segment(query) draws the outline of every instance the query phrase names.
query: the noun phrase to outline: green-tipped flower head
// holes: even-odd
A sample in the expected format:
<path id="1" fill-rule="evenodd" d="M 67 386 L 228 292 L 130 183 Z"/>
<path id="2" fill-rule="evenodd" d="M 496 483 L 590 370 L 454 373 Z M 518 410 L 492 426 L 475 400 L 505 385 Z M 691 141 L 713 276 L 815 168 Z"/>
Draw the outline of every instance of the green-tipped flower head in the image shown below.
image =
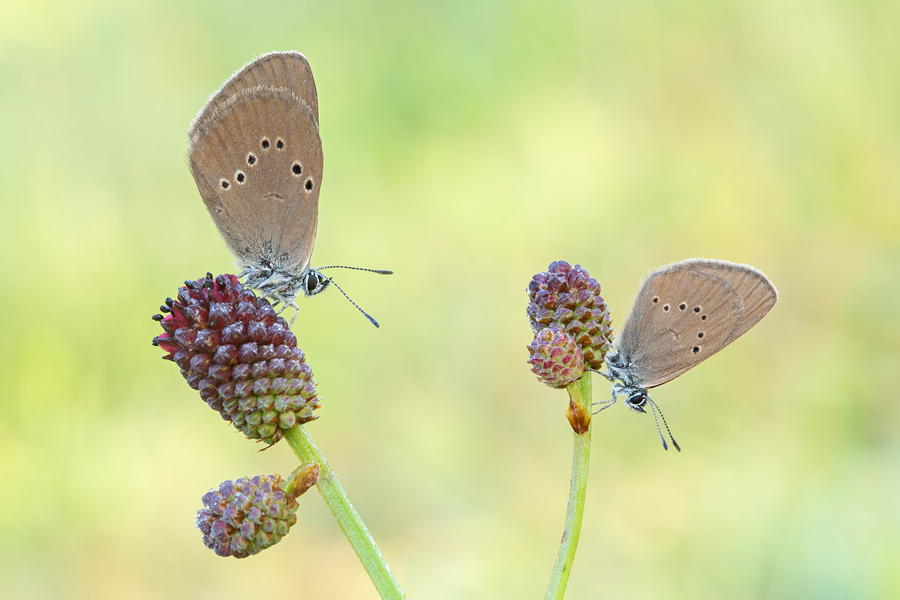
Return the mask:
<path id="1" fill-rule="evenodd" d="M 280 541 L 297 521 L 296 512 L 298 505 L 294 491 L 287 492 L 287 483 L 281 476 L 277 475 L 259 476 L 223 482 L 218 489 L 209 491 L 202 498 L 204 508 L 197 511 L 196 526 L 202 532 L 204 544 L 218 555 L 242 558 L 256 554 Z"/>
<path id="2" fill-rule="evenodd" d="M 608 306 L 600 294 L 601 287 L 580 264 L 573 266 L 564 261 L 553 261 L 546 272 L 535 274 L 528 287 L 529 301 L 527 314 L 537 339 L 542 330 L 547 328 L 565 331 L 580 349 L 586 368 L 598 369 L 602 366 L 604 358 L 612 343 L 613 333 Z"/>
<path id="3" fill-rule="evenodd" d="M 531 356 L 529 360 L 532 370 L 542 382 L 553 388 L 563 388 L 580 378 L 584 374 L 585 365 L 581 349 L 572 337 L 563 330 L 547 328 L 537 333 L 533 341 L 528 347 Z"/>
<path id="4" fill-rule="evenodd" d="M 154 338 L 153 343 L 169 353 L 163 357 L 176 363 L 190 386 L 199 391 L 202 399 L 249 438 L 273 444 L 283 438 L 282 430 L 316 419 L 315 409 L 320 407 L 312 371 L 285 320 L 277 315 L 269 302 L 245 288 L 234 275 L 221 275 L 214 278 L 209 274 L 204 278 L 187 282 L 179 290 L 177 300 L 167 299 L 161 310 L 167 314 L 154 316 L 166 332 Z"/>

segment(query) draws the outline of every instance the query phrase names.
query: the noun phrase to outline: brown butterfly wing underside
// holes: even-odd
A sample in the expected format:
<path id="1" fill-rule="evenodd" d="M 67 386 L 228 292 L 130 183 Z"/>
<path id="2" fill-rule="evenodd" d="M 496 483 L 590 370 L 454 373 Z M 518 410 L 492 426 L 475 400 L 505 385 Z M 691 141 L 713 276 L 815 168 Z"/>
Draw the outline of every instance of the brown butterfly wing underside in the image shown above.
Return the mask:
<path id="1" fill-rule="evenodd" d="M 263 86 L 280 87 L 290 89 L 309 106 L 315 120 L 318 124 L 318 111 L 317 92 L 311 68 L 305 57 L 298 51 L 268 53 L 252 61 L 233 74 L 209 100 L 189 130 L 189 139 L 193 141 L 194 134 L 204 113 L 214 112 L 216 107 L 224 103 L 230 97 L 242 89 Z"/>
<path id="2" fill-rule="evenodd" d="M 209 101 L 189 128 L 189 158 L 191 171 L 206 206 L 222 236 L 242 267 L 258 266 L 261 258 L 273 267 L 292 273 L 301 273 L 308 265 L 315 241 L 318 199 L 323 169 L 322 145 L 318 130 L 316 89 L 308 63 L 300 53 L 275 53 L 261 57 L 236 73 Z"/>
<path id="3" fill-rule="evenodd" d="M 771 309 L 778 297 L 776 289 L 763 273 L 750 266 L 709 259 L 691 259 L 669 265 L 654 272 L 644 281 L 625 324 L 617 347 L 625 362 L 629 364 L 636 383 L 645 388 L 652 388 L 672 380 L 714 354 L 748 331 Z"/>

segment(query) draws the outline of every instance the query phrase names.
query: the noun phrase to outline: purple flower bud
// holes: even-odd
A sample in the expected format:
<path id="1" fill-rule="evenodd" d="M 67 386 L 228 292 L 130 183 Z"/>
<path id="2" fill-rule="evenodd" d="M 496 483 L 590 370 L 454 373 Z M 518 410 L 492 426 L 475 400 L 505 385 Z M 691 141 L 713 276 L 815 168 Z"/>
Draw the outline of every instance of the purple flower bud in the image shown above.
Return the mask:
<path id="1" fill-rule="evenodd" d="M 555 388 L 563 388 L 580 378 L 585 372 L 585 363 L 580 348 L 572 337 L 562 330 L 546 328 L 537 333 L 532 343 L 527 347 L 531 357 L 528 361 L 533 371 L 544 384 Z"/>
<path id="2" fill-rule="evenodd" d="M 600 285 L 583 267 L 563 261 L 553 261 L 546 272 L 535 274 L 528 286 L 529 304 L 526 311 L 536 336 L 534 344 L 540 345 L 538 339 L 546 328 L 566 332 L 580 350 L 585 368 L 600 369 L 613 340 L 613 333 L 608 307 L 600 294 Z"/>
<path id="3" fill-rule="evenodd" d="M 221 557 L 230 556 L 243 558 L 256 554 L 280 541 L 297 521 L 295 513 L 298 506 L 296 498 L 315 482 L 317 468 L 313 466 L 301 472 L 288 494 L 288 483 L 280 475 L 258 476 L 223 482 L 218 489 L 207 493 L 202 497 L 203 507 L 196 514 L 196 525 L 203 535 L 203 543 Z"/>

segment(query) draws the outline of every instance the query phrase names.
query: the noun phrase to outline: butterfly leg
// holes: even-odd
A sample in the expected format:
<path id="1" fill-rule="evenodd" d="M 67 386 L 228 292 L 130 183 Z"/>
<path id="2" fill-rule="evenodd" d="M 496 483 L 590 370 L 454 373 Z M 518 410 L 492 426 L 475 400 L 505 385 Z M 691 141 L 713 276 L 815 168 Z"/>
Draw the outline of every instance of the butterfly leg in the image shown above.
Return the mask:
<path id="1" fill-rule="evenodd" d="M 601 405 L 600 408 L 593 412 L 593 414 L 597 414 L 603 410 L 612 406 L 617 402 L 617 397 L 620 391 L 619 384 L 612 385 L 612 395 L 610 400 L 593 403 L 592 405 Z"/>
<path id="2" fill-rule="evenodd" d="M 280 315 L 288 308 L 293 308 L 295 311 L 290 321 L 289 326 L 292 326 L 299 312 L 299 306 L 297 305 L 295 297 L 290 296 L 286 296 L 276 289 L 271 289 L 267 291 L 259 290 L 265 292 L 259 297 L 270 301 L 274 307 L 280 303 L 281 307 L 276 311 L 276 315 Z"/>
<path id="3" fill-rule="evenodd" d="M 593 369 L 587 369 L 588 371 L 599 374 L 611 382 L 615 381 L 615 378 L 611 373 L 604 371 Z"/>
<path id="4" fill-rule="evenodd" d="M 616 403 L 616 398 L 612 398 L 611 400 L 603 401 L 594 403 L 591 405 L 601 405 L 599 409 L 593 411 L 593 414 L 597 414 L 603 410 L 612 406 Z"/>
<path id="5" fill-rule="evenodd" d="M 295 300 L 291 300 L 290 304 L 285 303 L 284 308 L 283 306 L 282 311 L 286 308 L 289 307 L 293 308 L 295 311 L 290 321 L 289 327 L 293 325 L 299 313 L 299 306 L 297 305 Z M 279 311 L 279 315 L 280 313 L 281 311 Z"/>

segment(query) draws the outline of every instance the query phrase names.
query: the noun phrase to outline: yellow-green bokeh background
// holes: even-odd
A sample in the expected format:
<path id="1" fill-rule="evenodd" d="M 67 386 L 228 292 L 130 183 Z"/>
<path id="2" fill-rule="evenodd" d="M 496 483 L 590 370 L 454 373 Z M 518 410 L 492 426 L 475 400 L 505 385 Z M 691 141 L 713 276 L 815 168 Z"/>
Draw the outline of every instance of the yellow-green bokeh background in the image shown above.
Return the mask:
<path id="1" fill-rule="evenodd" d="M 218 558 L 203 547 L 192 520 L 202 494 L 226 478 L 291 470 L 296 462 L 285 443 L 260 454 L 200 401 L 149 340 L 160 331 L 150 317 L 183 279 L 232 270 L 230 258 L 200 200 L 185 161 L 186 127 L 208 97 L 235 69 L 262 52 L 294 48 L 307 54 L 316 75 L 326 162 L 315 263 L 394 268 L 394 277 L 340 272 L 340 284 L 383 325 L 373 329 L 335 290 L 304 303 L 294 328 L 315 372 L 326 402 L 311 430 L 411 599 L 517 599 L 543 597 L 562 527 L 572 451 L 563 393 L 540 385 L 526 367 L 525 285 L 555 258 L 582 263 L 599 282 L 620 326 L 640 279 L 651 267 L 696 255 L 752 263 L 771 276 L 782 296 L 768 318 L 731 348 L 654 393 L 684 451 L 662 452 L 652 420 L 619 406 L 596 419 L 588 506 L 568 598 L 898 598 L 900 590 L 900 347 L 900 4 L 889 0 L 817 0 L 590 2 L 140 2 L 4 2 L 0 5 L 0 270 L 0 381 L 0 597 L 29 598 L 375 598 L 367 577 L 316 492 L 303 497 L 297 526 L 279 546 L 245 561 Z M 595 379 L 595 400 L 607 398 L 608 383 Z"/>

